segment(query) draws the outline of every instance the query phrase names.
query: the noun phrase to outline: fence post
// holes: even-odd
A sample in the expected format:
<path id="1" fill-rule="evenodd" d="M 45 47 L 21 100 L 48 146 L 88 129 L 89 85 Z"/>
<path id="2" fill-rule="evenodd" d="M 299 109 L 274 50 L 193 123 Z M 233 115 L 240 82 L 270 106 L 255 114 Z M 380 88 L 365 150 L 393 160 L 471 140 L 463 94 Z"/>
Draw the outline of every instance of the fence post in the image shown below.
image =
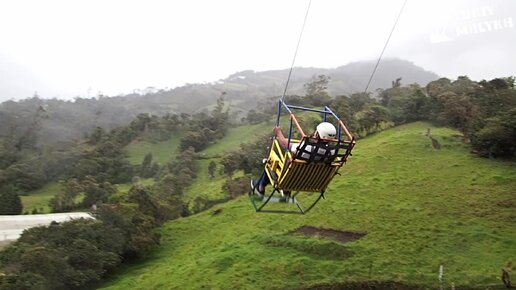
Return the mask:
<path id="1" fill-rule="evenodd" d="M 438 277 L 440 285 L 440 290 L 443 290 L 443 282 L 444 270 L 444 266 L 441 264 L 439 267 L 439 273 Z"/>

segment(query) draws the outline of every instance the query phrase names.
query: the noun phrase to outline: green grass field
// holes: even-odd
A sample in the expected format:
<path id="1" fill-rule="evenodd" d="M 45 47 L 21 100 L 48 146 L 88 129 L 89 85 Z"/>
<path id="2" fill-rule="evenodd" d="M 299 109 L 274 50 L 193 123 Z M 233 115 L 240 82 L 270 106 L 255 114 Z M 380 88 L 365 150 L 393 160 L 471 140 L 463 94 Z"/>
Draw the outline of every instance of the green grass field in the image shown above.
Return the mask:
<path id="1" fill-rule="evenodd" d="M 199 170 L 196 184 L 192 185 L 185 197 L 188 200 L 201 196 L 214 199 L 222 198 L 227 195 L 220 189 L 226 180 L 217 173 L 214 179 L 210 178 L 207 169 L 210 161 L 214 159 L 219 169 L 221 168 L 220 157 L 226 152 L 238 149 L 241 143 L 252 142 L 258 137 L 268 132 L 272 132 L 272 124 L 259 124 L 257 125 L 234 127 L 229 129 L 227 135 L 224 139 L 217 142 L 205 150 L 199 153 L 202 159 L 199 159 Z M 152 143 L 145 141 L 134 142 L 126 147 L 129 156 L 128 159 L 132 164 L 141 164 L 146 154 L 150 152 L 153 154 L 153 162 L 158 162 L 161 166 L 173 159 L 179 151 L 179 147 L 180 135 L 163 142 Z M 31 213 L 33 209 L 37 209 L 41 213 L 49 213 L 50 209 L 48 205 L 49 200 L 61 189 L 60 184 L 56 182 L 48 184 L 42 188 L 34 191 L 28 192 L 21 197 L 24 212 Z M 128 183 L 116 185 L 119 191 L 126 192 L 131 188 L 132 184 Z M 143 179 L 139 182 L 144 185 L 153 185 L 154 179 Z M 205 184 L 210 182 L 214 184 L 207 188 Z"/>
<path id="2" fill-rule="evenodd" d="M 111 289 L 300 289 L 323 285 L 345 286 L 351 283 L 373 281 L 396 282 L 416 288 L 439 289 L 438 270 L 441 264 L 444 268 L 443 288 L 450 289 L 452 282 L 457 289 L 501 289 L 500 270 L 510 261 L 516 261 L 516 195 L 516 168 L 514 162 L 502 161 L 479 158 L 469 153 L 468 147 L 461 142 L 456 131 L 419 122 L 391 129 L 358 141 L 352 157 L 327 190 L 326 198 L 307 215 L 263 214 L 255 213 L 247 197 L 242 197 L 193 216 L 169 222 L 161 228 L 162 239 L 161 246 L 144 261 L 120 271 L 100 288 Z M 356 232 L 366 234 L 356 242 L 343 243 L 321 236 L 309 237 L 291 234 L 298 228 L 305 225 L 335 230 Z M 220 181 L 200 177 L 197 185 L 207 190 L 218 190 Z M 441 146 L 440 150 L 434 149 L 429 138 L 424 135 L 429 127 Z M 216 154 L 218 150 L 210 148 L 209 154 Z M 213 214 L 216 209 L 222 211 L 217 215 Z"/>
<path id="3" fill-rule="evenodd" d="M 163 165 L 175 157 L 179 150 L 179 143 L 180 137 L 176 136 L 167 141 L 154 143 L 152 143 L 145 141 L 134 142 L 126 147 L 129 156 L 128 159 L 131 164 L 141 164 L 144 158 L 144 156 L 150 152 L 153 154 L 153 162 Z M 61 185 L 56 182 L 45 185 L 40 189 L 29 192 L 21 196 L 23 207 L 23 212 L 31 213 L 33 209 L 37 209 L 41 213 L 50 213 L 51 211 L 48 205 L 49 200 L 61 189 Z M 127 192 L 133 184 L 122 184 L 117 186 L 120 191 Z M 153 184 L 153 180 L 143 179 L 140 184 L 149 185 Z"/>
<path id="4" fill-rule="evenodd" d="M 254 141 L 258 138 L 268 133 L 272 133 L 273 124 L 263 124 L 236 127 L 230 128 L 225 137 L 199 153 L 198 168 L 197 177 L 194 184 L 188 188 L 185 194 L 186 201 L 191 200 L 198 196 L 202 196 L 211 199 L 219 199 L 227 197 L 227 193 L 222 191 L 222 187 L 226 179 L 226 177 L 220 175 L 219 171 L 222 167 L 220 162 L 223 154 L 240 149 L 240 145 L 244 143 L 250 143 Z M 209 177 L 208 167 L 211 160 L 216 163 L 217 169 L 214 178 Z M 238 172 L 235 177 L 239 176 Z"/>
<path id="5" fill-rule="evenodd" d="M 169 161 L 179 152 L 179 147 L 181 136 L 177 135 L 173 135 L 170 139 L 166 141 L 153 143 L 146 141 L 141 141 L 133 142 L 126 147 L 127 152 L 129 156 L 128 159 L 130 163 L 134 165 L 141 164 L 146 154 L 152 153 L 153 157 L 153 162 L 156 162 L 161 165 L 165 165 Z"/>
<path id="6" fill-rule="evenodd" d="M 119 192 L 126 193 L 133 187 L 133 184 L 131 183 L 127 183 L 123 184 L 116 184 L 116 187 Z M 138 180 L 138 184 L 145 186 L 149 186 L 154 184 L 155 182 L 156 181 L 152 178 L 147 178 L 143 179 Z"/>
<path id="7" fill-rule="evenodd" d="M 51 213 L 50 208 L 48 204 L 49 200 L 57 193 L 61 190 L 61 184 L 57 182 L 53 182 L 46 185 L 40 189 L 32 191 L 20 196 L 23 206 L 23 212 L 31 213 L 35 209 L 40 213 Z"/>
<path id="8" fill-rule="evenodd" d="M 61 183 L 57 182 L 52 182 L 47 184 L 41 188 L 37 190 L 32 191 L 20 196 L 23 206 L 23 212 L 26 213 L 31 214 L 35 208 L 39 214 L 44 213 L 51 213 L 51 209 L 49 205 L 49 201 L 62 189 Z M 81 203 L 84 197 L 84 193 L 81 193 L 76 196 L 75 201 L 77 204 Z M 80 210 L 88 210 L 86 209 L 77 209 Z"/>
<path id="9" fill-rule="evenodd" d="M 204 150 L 200 152 L 200 156 L 209 156 L 207 157 L 221 156 L 223 153 L 237 150 L 240 148 L 240 144 L 245 143 L 250 143 L 256 140 L 257 138 L 269 133 L 270 133 L 272 137 L 273 129 L 273 123 L 260 123 L 260 124 L 244 126 L 234 127 L 229 129 L 226 135 L 223 139 L 216 142 Z"/>

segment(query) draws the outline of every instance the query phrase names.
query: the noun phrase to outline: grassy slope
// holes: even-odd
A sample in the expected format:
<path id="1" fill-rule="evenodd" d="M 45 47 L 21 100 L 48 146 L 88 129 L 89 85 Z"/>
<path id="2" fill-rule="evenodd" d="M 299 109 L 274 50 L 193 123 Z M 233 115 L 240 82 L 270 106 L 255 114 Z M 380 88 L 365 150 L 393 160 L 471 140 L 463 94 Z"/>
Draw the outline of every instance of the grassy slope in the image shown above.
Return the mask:
<path id="1" fill-rule="evenodd" d="M 157 162 L 161 165 L 163 165 L 177 154 L 179 149 L 179 137 L 173 136 L 170 140 L 162 142 L 152 143 L 146 141 L 134 142 L 127 146 L 128 159 L 131 164 L 141 164 L 146 154 L 152 151 L 153 157 L 153 162 Z M 40 189 L 28 192 L 21 196 L 24 212 L 31 213 L 33 209 L 37 209 L 41 213 L 50 213 L 51 211 L 48 205 L 49 200 L 58 192 L 61 190 L 61 184 L 57 182 L 51 182 Z M 118 185 L 119 190 L 127 192 L 132 185 L 130 184 L 126 184 Z M 152 181 L 146 180 L 142 180 L 142 183 L 146 185 L 152 184 Z"/>
<path id="2" fill-rule="evenodd" d="M 251 142 L 257 138 L 272 131 L 273 124 L 258 124 L 256 125 L 245 126 L 230 128 L 228 131 L 226 137 L 222 140 L 220 140 L 201 152 L 200 153 L 201 159 L 198 160 L 198 175 L 194 184 L 189 188 L 185 194 L 185 198 L 187 201 L 199 196 L 204 196 L 213 199 L 218 199 L 226 197 L 227 193 L 223 192 L 222 186 L 227 178 L 220 176 L 219 171 L 222 167 L 221 162 L 221 156 L 225 153 L 239 149 L 240 144 Z M 215 176 L 212 180 L 209 175 L 208 170 L 209 163 L 213 160 L 216 164 L 217 168 Z"/>
<path id="3" fill-rule="evenodd" d="M 37 209 L 41 213 L 50 213 L 50 208 L 48 204 L 49 200 L 56 194 L 61 190 L 61 184 L 57 182 L 53 182 L 46 185 L 40 189 L 29 192 L 25 195 L 21 195 L 20 197 L 22 201 L 23 207 L 23 212 L 31 213 L 33 209 Z"/>
<path id="4" fill-rule="evenodd" d="M 128 154 L 128 159 L 131 164 L 136 165 L 141 164 L 146 154 L 152 153 L 153 157 L 153 162 L 156 162 L 161 165 L 165 165 L 169 161 L 179 152 L 179 145 L 181 136 L 177 135 L 173 135 L 169 140 L 162 142 L 158 142 L 152 143 L 147 141 L 143 141 L 133 142 L 126 147 Z"/>
<path id="5" fill-rule="evenodd" d="M 221 189 L 225 179 L 217 173 L 215 179 L 210 179 L 207 169 L 210 161 L 213 160 L 217 163 L 217 167 L 221 169 L 220 161 L 220 157 L 224 152 L 238 149 L 240 144 L 244 142 L 251 142 L 257 137 L 271 131 L 273 124 L 260 124 L 256 125 L 230 128 L 227 135 L 223 140 L 216 143 L 200 153 L 203 158 L 198 161 L 199 165 L 198 182 L 189 189 L 186 195 L 187 200 L 200 196 L 216 199 L 225 197 L 227 195 Z M 180 135 L 175 135 L 169 140 L 162 142 L 152 143 L 145 141 L 134 142 L 127 146 L 128 158 L 131 164 L 141 164 L 146 154 L 150 152 L 153 154 L 153 162 L 158 162 L 161 166 L 173 159 L 179 151 L 179 147 Z M 50 213 L 50 209 L 48 205 L 49 200 L 61 189 L 61 185 L 57 182 L 52 182 L 37 190 L 28 192 L 21 197 L 24 208 L 23 211 L 30 213 L 36 208 L 41 213 Z M 133 184 L 130 183 L 117 185 L 118 189 L 123 192 L 127 192 Z M 150 185 L 154 183 L 154 179 L 144 179 L 139 182 L 145 185 Z M 206 189 L 205 183 L 213 183 Z"/>
<path id="6" fill-rule="evenodd" d="M 442 143 L 441 151 L 434 150 L 425 134 L 428 124 L 415 123 L 392 129 L 359 141 L 353 156 L 327 191 L 327 199 L 306 216 L 259 214 L 255 213 L 246 196 L 216 207 L 223 209 L 221 214 L 212 217 L 212 210 L 191 217 L 169 222 L 162 229 L 162 245 L 144 263 L 130 267 L 105 285 L 105 289 L 297 289 L 314 285 L 343 283 L 351 281 L 390 280 L 438 288 L 437 273 L 440 264 L 444 265 L 446 285 L 472 286 L 499 284 L 500 269 L 507 261 L 516 259 L 515 196 L 516 172 L 514 163 L 510 163 L 477 158 L 468 153 L 468 149 L 452 136 L 457 132 L 442 128 L 432 128 L 432 134 Z M 345 245 L 328 239 L 295 236 L 288 234 L 302 225 L 368 233 L 360 240 Z"/>

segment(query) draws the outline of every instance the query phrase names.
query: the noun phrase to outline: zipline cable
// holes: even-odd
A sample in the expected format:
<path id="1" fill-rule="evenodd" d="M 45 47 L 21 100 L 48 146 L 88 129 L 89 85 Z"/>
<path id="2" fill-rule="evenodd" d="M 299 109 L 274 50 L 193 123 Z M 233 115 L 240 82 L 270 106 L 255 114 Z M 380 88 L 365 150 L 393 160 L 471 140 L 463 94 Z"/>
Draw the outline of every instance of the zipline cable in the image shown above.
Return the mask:
<path id="1" fill-rule="evenodd" d="M 298 51 L 302 37 L 307 19 L 309 12 L 312 0 L 310 0 L 307 8 L 302 27 L 299 37 L 297 45 L 292 62 L 288 76 L 284 90 L 283 94 L 281 98 L 281 102 L 284 99 L 288 86 L 291 75 L 294 65 Z"/>
<path id="2" fill-rule="evenodd" d="M 401 8 L 393 26 L 385 44 L 378 59 L 373 71 L 370 77 L 366 87 L 364 91 L 364 94 L 366 94 L 374 75 L 375 74 L 380 62 L 383 55 L 389 42 L 392 35 L 394 31 L 401 16 L 405 6 L 408 0 L 405 0 Z"/>

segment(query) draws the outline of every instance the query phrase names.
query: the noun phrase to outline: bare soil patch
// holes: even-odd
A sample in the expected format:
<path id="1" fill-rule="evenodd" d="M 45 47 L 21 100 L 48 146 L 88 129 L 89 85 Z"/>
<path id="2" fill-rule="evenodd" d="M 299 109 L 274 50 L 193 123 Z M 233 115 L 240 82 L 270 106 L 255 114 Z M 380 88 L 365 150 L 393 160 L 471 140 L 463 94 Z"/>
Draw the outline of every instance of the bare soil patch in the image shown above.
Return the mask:
<path id="1" fill-rule="evenodd" d="M 354 232 L 320 228 L 309 226 L 303 226 L 292 233 L 296 234 L 300 234 L 308 236 L 315 236 L 331 238 L 343 243 L 351 242 L 359 239 L 366 235 L 366 233 L 360 233 Z"/>

